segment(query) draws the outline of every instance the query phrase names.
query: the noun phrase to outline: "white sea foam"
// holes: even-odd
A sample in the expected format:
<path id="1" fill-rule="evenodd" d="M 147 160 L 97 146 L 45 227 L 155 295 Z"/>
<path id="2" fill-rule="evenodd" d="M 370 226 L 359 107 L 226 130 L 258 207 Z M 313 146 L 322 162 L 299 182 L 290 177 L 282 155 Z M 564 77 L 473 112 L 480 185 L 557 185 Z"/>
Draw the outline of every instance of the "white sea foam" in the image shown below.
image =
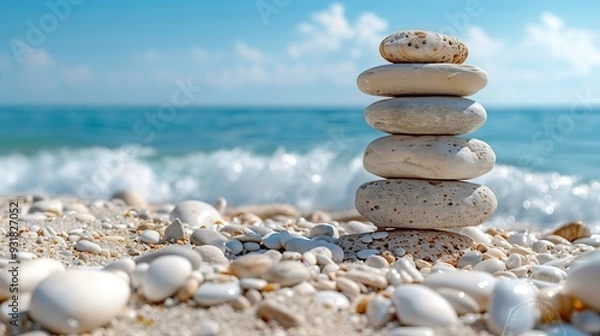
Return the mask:
<path id="1" fill-rule="evenodd" d="M 226 197 L 231 204 L 282 202 L 292 203 L 303 209 L 347 209 L 352 207 L 356 188 L 363 182 L 376 178 L 363 170 L 360 155 L 338 154 L 326 149 L 316 149 L 304 154 L 297 154 L 281 149 L 270 155 L 260 155 L 236 149 L 215 151 L 211 153 L 192 153 L 179 156 L 159 156 L 151 149 L 135 147 L 124 147 L 117 149 L 95 148 L 42 151 L 31 155 L 15 154 L 0 156 L 0 194 L 4 196 L 37 192 L 58 195 L 72 195 L 85 198 L 107 198 L 116 191 L 126 187 L 134 187 L 151 202 L 176 202 L 187 199 L 199 199 L 211 202 L 220 196 Z M 520 228 L 545 227 L 579 218 L 592 224 L 600 223 L 600 181 L 581 182 L 577 177 L 560 175 L 555 173 L 531 173 L 515 167 L 498 165 L 491 173 L 474 181 L 488 185 L 498 195 L 499 207 L 490 224 Z"/>

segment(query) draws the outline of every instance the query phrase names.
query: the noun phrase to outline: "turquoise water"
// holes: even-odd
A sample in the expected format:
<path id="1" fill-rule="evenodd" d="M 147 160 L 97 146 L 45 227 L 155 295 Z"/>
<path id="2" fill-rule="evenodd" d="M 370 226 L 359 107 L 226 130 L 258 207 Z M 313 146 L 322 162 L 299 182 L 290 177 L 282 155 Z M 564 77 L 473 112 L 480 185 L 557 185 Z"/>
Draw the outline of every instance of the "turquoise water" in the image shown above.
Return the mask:
<path id="1" fill-rule="evenodd" d="M 0 195 L 40 192 L 92 198 L 110 196 L 115 190 L 133 186 L 153 202 L 176 202 L 190 197 L 210 201 L 224 195 L 232 204 L 276 202 L 289 202 L 306 209 L 313 208 L 343 209 L 352 207 L 355 187 L 374 177 L 363 170 L 361 162 L 362 151 L 370 141 L 384 134 L 370 128 L 363 120 L 363 108 L 191 108 L 169 113 L 158 110 L 156 106 L 122 107 L 0 107 Z M 596 223 L 600 217 L 600 109 L 576 106 L 560 108 L 488 108 L 488 120 L 482 128 L 467 136 L 487 141 L 496 151 L 498 165 L 492 172 L 476 180 L 490 186 L 499 198 L 499 208 L 492 220 L 495 224 L 549 225 L 566 220 L 581 219 Z"/>

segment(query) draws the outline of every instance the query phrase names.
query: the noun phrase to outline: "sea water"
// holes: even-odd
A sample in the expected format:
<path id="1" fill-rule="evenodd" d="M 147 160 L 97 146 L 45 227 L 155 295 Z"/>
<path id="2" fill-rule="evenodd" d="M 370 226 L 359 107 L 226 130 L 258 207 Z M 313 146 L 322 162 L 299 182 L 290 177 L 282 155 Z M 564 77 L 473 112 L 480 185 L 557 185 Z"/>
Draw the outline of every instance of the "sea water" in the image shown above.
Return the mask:
<path id="1" fill-rule="evenodd" d="M 362 183 L 376 178 L 362 168 L 362 153 L 369 142 L 385 134 L 369 127 L 364 120 L 364 108 L 283 108 L 195 107 L 172 111 L 159 110 L 156 106 L 42 106 L 26 107 L 0 106 L 0 196 L 34 193 L 77 196 L 89 199 L 110 197 L 116 190 L 133 187 L 151 202 L 177 202 L 187 199 L 198 199 L 211 202 L 222 195 L 233 205 L 256 203 L 287 202 L 306 210 L 317 209 L 339 210 L 352 208 L 356 188 Z M 500 226 L 544 228 L 562 222 L 580 219 L 595 225 L 600 224 L 600 110 L 584 106 L 564 107 L 488 108 L 488 120 L 482 128 L 464 137 L 475 137 L 490 144 L 498 157 L 494 171 L 474 180 L 489 186 L 497 194 L 499 207 L 489 223 Z"/>

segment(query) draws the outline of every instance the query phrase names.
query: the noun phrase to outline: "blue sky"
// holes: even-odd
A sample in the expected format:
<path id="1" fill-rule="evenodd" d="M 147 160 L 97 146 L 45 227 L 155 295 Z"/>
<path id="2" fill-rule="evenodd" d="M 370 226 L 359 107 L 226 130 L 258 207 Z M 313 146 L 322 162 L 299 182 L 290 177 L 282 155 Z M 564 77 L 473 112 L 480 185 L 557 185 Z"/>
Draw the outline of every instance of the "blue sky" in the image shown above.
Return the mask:
<path id="1" fill-rule="evenodd" d="M 486 105 L 570 104 L 582 99 L 591 102 L 600 102 L 600 27 L 597 23 L 600 2 L 530 1 L 471 0 L 449 1 L 400 1 L 230 0 L 117 1 L 65 0 L 33 1 L 3 0 L 0 5 L 0 104 L 35 104 L 157 104 L 167 101 L 182 83 L 190 83 L 196 91 L 202 87 L 190 103 L 203 105 L 364 105 L 378 98 L 363 95 L 355 86 L 355 77 L 366 68 L 386 63 L 378 54 L 377 45 L 383 37 L 398 30 L 419 29 L 445 32 L 459 37 L 469 46 L 470 56 L 466 62 L 483 68 L 489 75 L 489 85 L 473 98 Z"/>

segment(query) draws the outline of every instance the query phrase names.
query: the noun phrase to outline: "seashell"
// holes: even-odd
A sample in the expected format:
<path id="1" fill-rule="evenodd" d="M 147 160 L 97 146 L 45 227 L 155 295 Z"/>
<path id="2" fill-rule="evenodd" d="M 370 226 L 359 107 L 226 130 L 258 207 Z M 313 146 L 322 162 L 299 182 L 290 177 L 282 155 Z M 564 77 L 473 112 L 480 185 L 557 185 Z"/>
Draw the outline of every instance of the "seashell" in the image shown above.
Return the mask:
<path id="1" fill-rule="evenodd" d="M 573 241 L 580 238 L 591 237 L 591 229 L 585 224 L 581 221 L 575 221 L 561 225 L 553 231 L 553 235 L 561 236 L 569 241 Z"/>

